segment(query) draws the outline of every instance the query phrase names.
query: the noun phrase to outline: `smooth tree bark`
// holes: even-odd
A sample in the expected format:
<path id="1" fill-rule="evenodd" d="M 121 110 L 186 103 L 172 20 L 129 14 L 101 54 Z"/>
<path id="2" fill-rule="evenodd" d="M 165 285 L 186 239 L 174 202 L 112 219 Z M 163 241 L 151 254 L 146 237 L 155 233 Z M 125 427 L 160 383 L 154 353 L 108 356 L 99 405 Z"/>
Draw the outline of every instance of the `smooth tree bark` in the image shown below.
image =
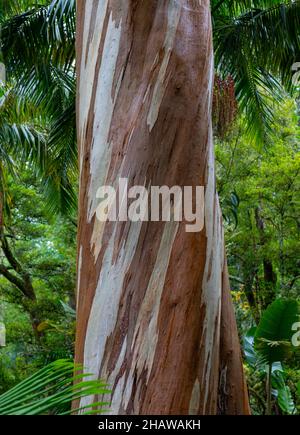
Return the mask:
<path id="1" fill-rule="evenodd" d="M 77 4 L 78 134 L 80 162 L 80 185 L 78 255 L 78 271 L 76 361 L 84 364 L 86 371 L 109 382 L 112 387 L 111 412 L 117 414 L 249 414 L 249 405 L 243 372 L 239 341 L 230 294 L 224 249 L 222 222 L 215 182 L 211 118 L 213 59 L 210 9 L 208 0 L 79 0 Z M 117 186 L 119 178 L 128 178 L 130 186 L 205 186 L 205 226 L 201 232 L 186 232 L 185 222 L 100 222 L 96 217 L 98 187 L 105 185 Z M 81 405 L 97 401 L 97 396 L 82 400 Z"/>

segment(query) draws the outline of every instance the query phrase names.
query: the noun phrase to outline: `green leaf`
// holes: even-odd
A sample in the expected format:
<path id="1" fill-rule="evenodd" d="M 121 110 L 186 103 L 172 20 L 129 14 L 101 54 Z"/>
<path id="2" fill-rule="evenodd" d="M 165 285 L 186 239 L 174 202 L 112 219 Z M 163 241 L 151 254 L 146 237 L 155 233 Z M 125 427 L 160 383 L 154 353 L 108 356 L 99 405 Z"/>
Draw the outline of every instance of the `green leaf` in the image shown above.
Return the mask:
<path id="1" fill-rule="evenodd" d="M 251 327 L 253 328 L 249 329 L 243 339 L 243 347 L 246 361 L 250 366 L 255 367 L 258 361 L 258 357 L 257 353 L 254 348 L 254 338 L 256 330 L 256 327 Z"/>
<path id="2" fill-rule="evenodd" d="M 285 384 L 284 374 L 280 371 L 276 371 L 272 373 L 272 387 L 276 389 L 275 390 L 274 395 L 276 395 L 278 404 L 282 411 L 288 414 L 293 414 L 295 410 L 295 406 L 289 386 Z"/>
<path id="3" fill-rule="evenodd" d="M 72 413 L 71 405 L 72 401 L 83 397 L 109 394 L 106 384 L 101 381 L 95 380 L 81 380 L 91 375 L 87 374 L 77 373 L 82 371 L 81 367 L 68 360 L 57 360 L 37 372 L 0 396 L 0 415 L 35 415 L 46 414 L 50 412 L 60 415 Z M 79 407 L 78 411 L 83 410 L 85 411 L 94 410 L 95 404 L 89 406 Z M 97 412 L 100 413 L 102 407 L 108 403 L 97 402 Z"/>
<path id="4" fill-rule="evenodd" d="M 60 302 L 66 314 L 73 318 L 76 318 L 76 312 L 72 307 L 61 300 L 60 301 Z"/>
<path id="5" fill-rule="evenodd" d="M 255 349 L 259 354 L 266 364 L 270 364 L 287 359 L 291 355 L 294 350 L 291 341 L 293 334 L 292 325 L 297 321 L 299 314 L 299 305 L 296 300 L 280 299 L 276 299 L 265 311 L 255 333 L 254 344 Z"/>

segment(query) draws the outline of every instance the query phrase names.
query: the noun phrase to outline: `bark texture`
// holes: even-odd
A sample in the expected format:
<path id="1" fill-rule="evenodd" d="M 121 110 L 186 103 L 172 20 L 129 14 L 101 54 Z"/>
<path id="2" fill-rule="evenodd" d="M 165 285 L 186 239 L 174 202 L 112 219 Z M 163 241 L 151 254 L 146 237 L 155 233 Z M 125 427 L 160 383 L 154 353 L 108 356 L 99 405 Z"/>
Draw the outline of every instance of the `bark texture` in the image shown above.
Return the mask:
<path id="1" fill-rule="evenodd" d="M 78 136 L 80 160 L 80 207 L 78 250 L 78 288 L 77 299 L 78 323 L 75 358 L 97 377 L 107 380 L 112 385 L 111 409 L 114 414 L 181 414 L 250 413 L 243 374 L 239 344 L 228 286 L 221 216 L 215 185 L 211 116 L 213 72 L 213 58 L 209 2 L 196 0 L 79 0 L 77 31 L 78 93 Z M 133 222 L 100 223 L 95 216 L 97 206 L 96 191 L 102 185 L 116 185 L 120 177 L 128 178 L 130 185 L 205 186 L 205 228 L 199 233 L 185 232 L 185 222 Z M 82 401 L 82 406 L 98 398 L 89 398 Z"/>

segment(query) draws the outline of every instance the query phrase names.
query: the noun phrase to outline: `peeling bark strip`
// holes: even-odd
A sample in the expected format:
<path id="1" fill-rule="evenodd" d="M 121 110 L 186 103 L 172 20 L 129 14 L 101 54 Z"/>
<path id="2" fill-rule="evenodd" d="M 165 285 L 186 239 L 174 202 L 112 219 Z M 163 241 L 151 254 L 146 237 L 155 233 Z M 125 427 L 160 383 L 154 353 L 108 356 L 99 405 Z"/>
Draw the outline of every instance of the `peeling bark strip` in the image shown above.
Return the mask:
<path id="1" fill-rule="evenodd" d="M 242 369 L 237 331 L 229 298 L 221 216 L 215 186 L 214 163 L 211 122 L 211 107 L 213 64 L 209 2 L 196 0 L 78 0 L 77 54 L 78 76 L 78 136 L 81 167 L 80 184 L 80 212 L 78 246 L 78 324 L 76 344 L 76 360 L 84 364 L 87 371 L 107 380 L 113 388 L 111 403 L 112 412 L 118 414 L 181 414 L 250 413 Z M 199 233 L 186 233 L 184 222 L 98 222 L 95 215 L 97 205 L 96 191 L 102 184 L 116 186 L 120 177 L 128 178 L 130 185 L 205 186 L 205 229 Z M 89 397 L 80 404 L 90 403 L 99 398 Z"/>

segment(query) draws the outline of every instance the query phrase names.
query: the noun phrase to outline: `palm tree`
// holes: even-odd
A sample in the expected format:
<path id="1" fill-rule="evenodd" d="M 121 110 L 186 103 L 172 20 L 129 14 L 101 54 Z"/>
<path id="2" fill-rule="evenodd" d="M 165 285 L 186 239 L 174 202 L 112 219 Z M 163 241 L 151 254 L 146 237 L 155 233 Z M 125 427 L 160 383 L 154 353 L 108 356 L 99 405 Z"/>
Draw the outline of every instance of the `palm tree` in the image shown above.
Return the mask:
<path id="1" fill-rule="evenodd" d="M 238 336 L 230 297 L 221 219 L 215 187 L 210 105 L 212 98 L 212 74 L 213 58 L 209 3 L 176 0 L 133 3 L 124 1 L 118 8 L 109 2 L 96 4 L 79 0 L 77 18 L 78 114 L 79 153 L 81 162 L 79 211 L 77 360 L 113 385 L 112 406 L 115 413 L 248 413 L 249 409 L 242 368 Z M 252 136 L 261 143 L 268 143 L 272 128 L 272 103 L 280 101 L 282 84 L 289 87 L 291 83 L 290 69 L 299 54 L 299 2 L 215 0 L 211 2 L 216 68 L 219 74 L 233 77 L 238 101 Z M 54 91 L 56 80 L 64 85 L 68 82 L 74 59 L 73 38 L 74 1 L 57 0 L 13 18 L 3 28 L 3 52 L 10 71 L 19 79 L 19 90 L 38 98 L 50 112 L 57 113 L 59 91 Z M 127 176 L 134 184 L 206 185 L 206 228 L 199 234 L 184 233 L 183 225 L 146 223 L 142 225 L 125 223 L 99 224 L 95 218 L 95 193 L 100 184 L 115 183 L 119 176 Z M 69 105 L 64 117 L 65 121 L 72 118 L 74 105 Z M 70 68 L 65 75 L 64 64 Z"/>

